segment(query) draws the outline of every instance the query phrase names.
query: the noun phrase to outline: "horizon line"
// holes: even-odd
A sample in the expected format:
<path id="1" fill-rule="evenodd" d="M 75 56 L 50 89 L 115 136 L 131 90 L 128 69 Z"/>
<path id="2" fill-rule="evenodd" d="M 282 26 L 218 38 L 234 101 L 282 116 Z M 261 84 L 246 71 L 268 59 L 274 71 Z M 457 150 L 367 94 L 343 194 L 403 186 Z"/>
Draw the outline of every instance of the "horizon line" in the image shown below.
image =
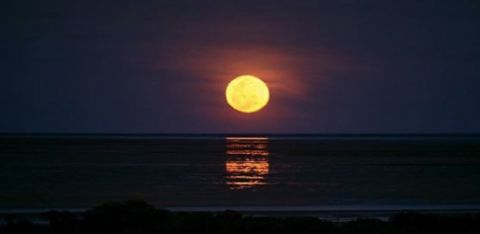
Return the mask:
<path id="1" fill-rule="evenodd" d="M 356 133 L 126 133 L 104 132 L 94 133 L 96 132 L 0 132 L 0 136 L 336 136 L 340 137 L 345 136 L 345 137 L 358 136 L 372 137 L 379 136 L 399 136 L 397 137 L 406 136 L 454 136 L 476 136 L 480 137 L 480 132 L 476 133 L 447 132 L 429 133 Z"/>

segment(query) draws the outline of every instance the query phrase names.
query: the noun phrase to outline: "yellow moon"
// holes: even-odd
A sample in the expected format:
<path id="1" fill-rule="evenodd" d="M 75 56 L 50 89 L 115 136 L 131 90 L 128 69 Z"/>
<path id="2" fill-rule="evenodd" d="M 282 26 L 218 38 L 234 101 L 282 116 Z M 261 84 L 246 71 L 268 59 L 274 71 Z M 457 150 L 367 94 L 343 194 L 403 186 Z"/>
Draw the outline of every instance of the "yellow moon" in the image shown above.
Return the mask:
<path id="1" fill-rule="evenodd" d="M 260 110 L 266 106 L 269 100 L 270 96 L 269 90 L 265 82 L 258 78 L 254 76 L 250 75 L 242 75 L 230 81 L 226 89 L 226 99 L 228 104 L 234 109 L 241 112 L 246 113 L 251 113 L 256 112 Z"/>

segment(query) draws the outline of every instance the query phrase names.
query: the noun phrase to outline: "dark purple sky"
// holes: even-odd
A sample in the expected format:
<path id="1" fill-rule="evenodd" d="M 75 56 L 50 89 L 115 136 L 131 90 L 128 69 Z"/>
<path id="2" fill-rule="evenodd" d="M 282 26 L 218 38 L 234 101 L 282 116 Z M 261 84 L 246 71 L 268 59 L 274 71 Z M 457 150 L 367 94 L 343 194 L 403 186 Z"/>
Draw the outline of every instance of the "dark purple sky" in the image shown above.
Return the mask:
<path id="1" fill-rule="evenodd" d="M 133 133 L 226 133 L 249 132 L 294 133 L 465 133 L 480 132 L 480 3 L 476 1 L 441 1 L 437 0 L 393 1 L 357 1 L 351 0 L 329 1 L 284 1 L 280 0 L 232 1 L 145 1 L 118 1 L 11 1 L 0 6 L 0 132 Z M 241 74 L 252 74 L 264 79 L 271 88 L 271 103 L 259 113 L 247 115 L 237 112 L 227 106 L 223 91 L 229 80 Z"/>

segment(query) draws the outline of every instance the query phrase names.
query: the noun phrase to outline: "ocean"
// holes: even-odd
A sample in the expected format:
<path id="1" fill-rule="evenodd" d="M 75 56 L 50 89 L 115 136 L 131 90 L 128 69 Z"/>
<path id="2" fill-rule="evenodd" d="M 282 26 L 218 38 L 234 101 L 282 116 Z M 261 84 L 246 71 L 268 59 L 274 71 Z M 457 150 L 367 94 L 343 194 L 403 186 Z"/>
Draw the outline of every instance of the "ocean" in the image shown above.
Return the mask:
<path id="1" fill-rule="evenodd" d="M 0 138 L 0 210 L 85 209 L 104 202 L 132 199 L 143 199 L 157 206 L 177 210 L 220 210 L 224 209 L 286 211 L 419 209 L 436 209 L 449 210 L 480 209 L 480 136 L 430 135 L 235 135 L 5 135 Z"/>

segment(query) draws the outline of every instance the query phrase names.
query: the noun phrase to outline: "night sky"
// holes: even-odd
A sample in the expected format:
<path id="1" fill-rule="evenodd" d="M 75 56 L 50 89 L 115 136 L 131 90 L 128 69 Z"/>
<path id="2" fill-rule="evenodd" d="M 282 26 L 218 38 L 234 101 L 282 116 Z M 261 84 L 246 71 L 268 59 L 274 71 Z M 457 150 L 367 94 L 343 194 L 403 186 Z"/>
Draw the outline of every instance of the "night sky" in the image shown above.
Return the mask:
<path id="1" fill-rule="evenodd" d="M 0 3 L 0 132 L 83 133 L 401 133 L 480 133 L 480 3 L 476 1 L 440 1 L 436 0 L 394 1 L 310 1 L 306 0 L 232 1 L 145 1 L 34 1 Z M 266 108 L 254 114 L 243 114 L 235 111 L 226 104 L 224 93 L 227 82 L 241 74 L 251 74 L 266 80 L 271 92 L 271 100 Z"/>

